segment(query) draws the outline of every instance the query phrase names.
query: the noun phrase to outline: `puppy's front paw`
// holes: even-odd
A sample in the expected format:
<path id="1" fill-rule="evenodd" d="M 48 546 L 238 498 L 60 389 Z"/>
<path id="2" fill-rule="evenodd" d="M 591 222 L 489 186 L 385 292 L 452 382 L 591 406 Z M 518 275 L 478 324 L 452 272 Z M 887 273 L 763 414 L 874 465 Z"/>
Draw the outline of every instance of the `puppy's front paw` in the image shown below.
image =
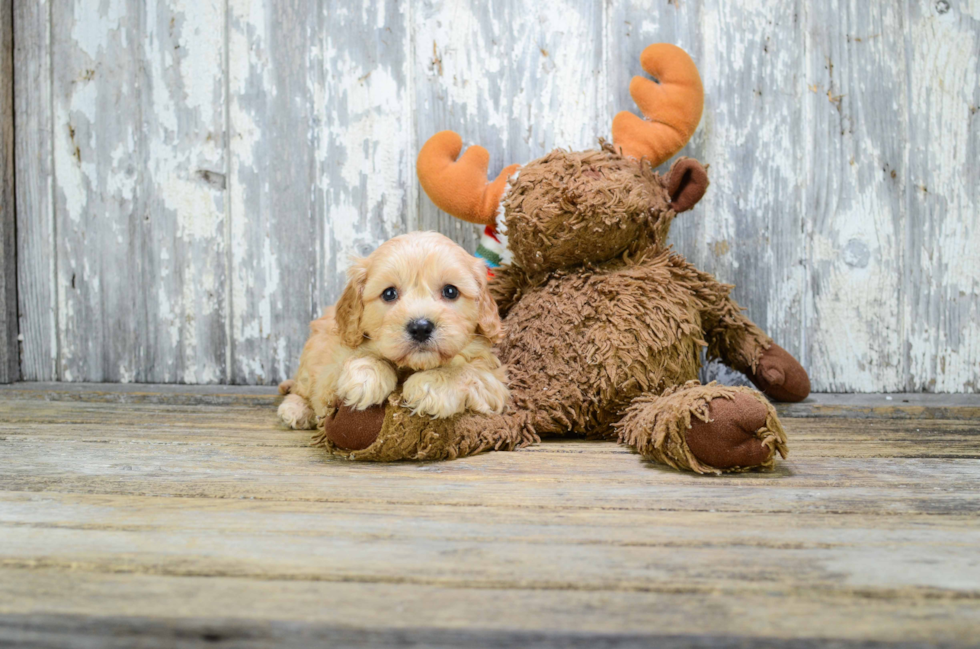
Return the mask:
<path id="1" fill-rule="evenodd" d="M 293 429 L 302 430 L 312 429 L 316 427 L 316 416 L 305 399 L 295 394 L 288 394 L 278 408 L 278 415 L 283 424 Z"/>
<path id="2" fill-rule="evenodd" d="M 502 381 L 490 373 L 480 373 L 479 377 L 468 385 L 466 391 L 467 395 L 466 404 L 467 408 L 476 412 L 487 414 L 503 412 L 509 396 L 509 391 Z"/>
<path id="3" fill-rule="evenodd" d="M 403 387 L 402 402 L 405 407 L 412 409 L 414 414 L 423 414 L 438 418 L 447 418 L 461 412 L 465 409 L 466 392 L 460 388 L 448 373 L 437 370 L 417 372 L 408 378 Z"/>
<path id="4" fill-rule="evenodd" d="M 345 365 L 338 379 L 337 394 L 344 404 L 357 410 L 363 410 L 372 406 L 382 404 L 393 391 L 397 383 L 397 376 L 395 371 L 389 364 L 374 358 L 364 357 L 349 360 Z"/>

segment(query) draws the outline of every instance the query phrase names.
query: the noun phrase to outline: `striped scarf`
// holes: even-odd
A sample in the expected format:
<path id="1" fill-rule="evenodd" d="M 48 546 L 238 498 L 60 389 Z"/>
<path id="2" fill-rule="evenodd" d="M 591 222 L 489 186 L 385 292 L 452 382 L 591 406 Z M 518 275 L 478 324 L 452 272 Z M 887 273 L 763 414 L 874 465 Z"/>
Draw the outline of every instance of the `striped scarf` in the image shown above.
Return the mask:
<path id="1" fill-rule="evenodd" d="M 494 276 L 493 269 L 505 264 L 512 264 L 512 254 L 508 247 L 506 231 L 506 225 L 504 220 L 503 195 L 498 209 L 494 224 L 486 226 L 479 242 L 475 255 L 485 263 L 490 277 Z M 519 171 L 515 171 L 509 179 L 507 188 L 508 192 L 511 185 L 518 176 Z"/>

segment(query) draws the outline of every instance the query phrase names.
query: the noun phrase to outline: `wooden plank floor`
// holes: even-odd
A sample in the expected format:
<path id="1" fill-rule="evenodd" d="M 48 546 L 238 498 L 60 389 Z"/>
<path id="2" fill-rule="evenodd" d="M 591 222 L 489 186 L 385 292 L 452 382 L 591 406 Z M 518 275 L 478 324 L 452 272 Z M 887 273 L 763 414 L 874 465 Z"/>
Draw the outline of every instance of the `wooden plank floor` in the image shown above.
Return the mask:
<path id="1" fill-rule="evenodd" d="M 310 646 L 668 646 L 822 646 L 831 638 L 837 646 L 977 645 L 980 632 L 980 396 L 824 395 L 783 409 L 792 455 L 772 473 L 701 478 L 648 464 L 614 444 L 559 440 L 513 453 L 494 453 L 447 463 L 372 465 L 338 461 L 307 445 L 308 434 L 277 428 L 270 389 L 20 384 L 0 389 L 0 646 Z"/>

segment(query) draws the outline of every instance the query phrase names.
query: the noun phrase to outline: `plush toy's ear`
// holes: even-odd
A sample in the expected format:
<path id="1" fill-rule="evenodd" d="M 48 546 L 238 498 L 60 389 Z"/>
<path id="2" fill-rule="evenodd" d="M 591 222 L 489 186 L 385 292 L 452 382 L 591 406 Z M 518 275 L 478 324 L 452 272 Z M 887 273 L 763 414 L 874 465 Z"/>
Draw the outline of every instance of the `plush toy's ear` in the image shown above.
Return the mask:
<path id="1" fill-rule="evenodd" d="M 487 176 L 489 153 L 484 147 L 472 146 L 461 156 L 462 141 L 459 135 L 451 131 L 442 131 L 432 136 L 421 149 L 417 159 L 417 173 L 421 186 L 430 198 L 439 208 L 460 219 L 482 225 L 493 225 L 500 201 L 506 189 L 508 179 L 520 166 L 515 164 L 504 168 L 494 181 L 489 182 Z"/>
<path id="2" fill-rule="evenodd" d="M 361 327 L 361 318 L 363 311 L 363 292 L 367 274 L 365 259 L 355 260 L 348 271 L 348 283 L 336 305 L 335 316 L 338 332 L 344 345 L 355 348 L 364 342 L 364 333 Z"/>
<path id="3" fill-rule="evenodd" d="M 671 201 L 670 206 L 676 213 L 684 212 L 694 207 L 704 195 L 708 187 L 709 183 L 705 168 L 697 161 L 691 158 L 681 157 L 671 167 L 667 177 L 666 184 Z"/>

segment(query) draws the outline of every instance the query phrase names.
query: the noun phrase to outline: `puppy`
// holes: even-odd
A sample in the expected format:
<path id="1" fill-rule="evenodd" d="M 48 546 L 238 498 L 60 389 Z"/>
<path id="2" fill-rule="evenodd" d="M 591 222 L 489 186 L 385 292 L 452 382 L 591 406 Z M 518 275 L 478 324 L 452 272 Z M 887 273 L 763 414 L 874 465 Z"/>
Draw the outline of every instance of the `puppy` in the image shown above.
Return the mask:
<path id="1" fill-rule="evenodd" d="M 348 283 L 339 301 L 310 325 L 310 336 L 303 349 L 295 378 L 280 384 L 280 392 L 287 395 L 277 412 L 284 424 L 297 429 L 315 428 L 318 419 L 330 415 L 341 403 L 358 410 L 383 403 L 402 380 L 402 403 L 415 412 L 439 418 L 449 417 L 466 409 L 486 413 L 502 411 L 508 398 L 504 370 L 491 349 L 501 336 L 501 324 L 496 305 L 488 290 L 486 265 L 446 237 L 431 231 L 395 236 L 366 258 L 355 260 L 348 272 Z"/>

